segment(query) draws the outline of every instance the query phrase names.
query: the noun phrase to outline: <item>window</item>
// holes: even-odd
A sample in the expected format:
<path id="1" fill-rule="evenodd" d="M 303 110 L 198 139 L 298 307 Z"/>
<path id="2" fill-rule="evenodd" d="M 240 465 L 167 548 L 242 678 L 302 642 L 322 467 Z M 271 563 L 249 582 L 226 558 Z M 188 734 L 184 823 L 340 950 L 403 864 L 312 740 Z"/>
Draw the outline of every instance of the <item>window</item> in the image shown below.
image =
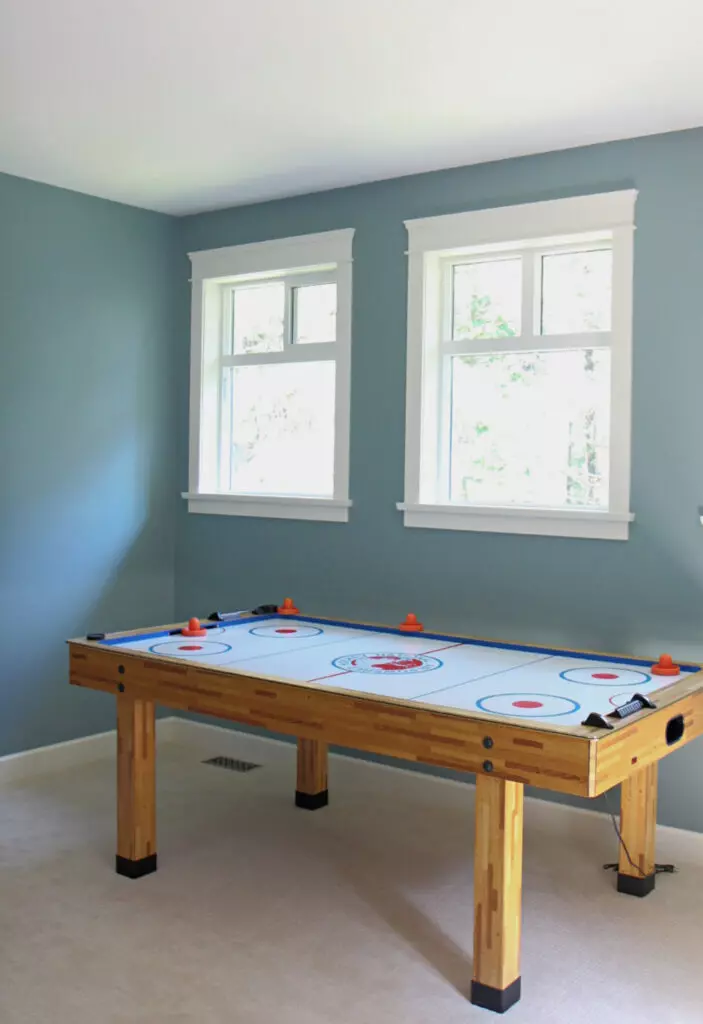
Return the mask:
<path id="1" fill-rule="evenodd" d="M 409 238 L 408 344 L 405 501 L 399 505 L 407 526 L 627 540 L 629 523 L 631 364 L 632 274 L 635 191 L 627 191 L 486 210 L 406 222 Z"/>
<path id="2" fill-rule="evenodd" d="M 353 230 L 344 230 L 193 253 L 190 476 L 188 498 L 190 511 L 220 514 L 348 521 L 348 480 L 351 316 L 351 251 Z"/>

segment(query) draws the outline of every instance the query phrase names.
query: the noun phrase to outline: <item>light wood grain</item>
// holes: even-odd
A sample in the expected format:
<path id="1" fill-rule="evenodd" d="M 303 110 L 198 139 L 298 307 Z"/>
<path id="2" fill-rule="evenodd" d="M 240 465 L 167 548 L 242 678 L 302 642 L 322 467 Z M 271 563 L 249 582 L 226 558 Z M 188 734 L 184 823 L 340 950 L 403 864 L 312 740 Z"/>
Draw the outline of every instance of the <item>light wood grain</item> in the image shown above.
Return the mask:
<path id="1" fill-rule="evenodd" d="M 622 846 L 620 848 L 618 869 L 620 874 L 628 875 L 638 878 L 652 875 L 655 871 L 655 856 L 658 764 L 654 763 L 638 770 L 623 782 L 621 790 L 621 807 L 620 828 L 622 839 L 635 866 L 631 865 L 626 853 Z"/>
<path id="2" fill-rule="evenodd" d="M 117 651 L 114 647 L 71 645 L 70 681 L 76 685 L 113 692 L 121 682 L 130 695 L 175 708 L 206 714 L 296 736 L 462 771 L 482 773 L 487 760 L 496 776 L 553 790 L 586 796 L 589 792 L 593 740 L 518 726 L 491 715 L 489 721 L 459 712 L 432 710 L 418 706 L 416 702 L 342 692 L 208 668 L 174 659 Z"/>
<path id="3" fill-rule="evenodd" d="M 299 737 L 297 743 L 297 781 L 296 788 L 298 792 L 310 795 L 316 795 L 328 789 L 328 745 L 321 741 L 302 738 Z"/>
<path id="4" fill-rule="evenodd" d="M 117 702 L 117 775 L 118 789 L 117 812 L 117 855 L 136 862 L 156 852 L 155 769 L 155 706 L 150 700 L 134 699 L 126 695 L 119 695 Z"/>
<path id="5" fill-rule="evenodd" d="M 523 821 L 523 785 L 487 775 L 476 777 L 476 823 L 474 877 L 474 980 L 496 989 L 504 990 L 520 976 L 520 955 Z"/>
<path id="6" fill-rule="evenodd" d="M 626 779 L 640 769 L 656 762 L 683 746 L 703 733 L 703 691 L 698 690 L 642 716 L 638 715 L 635 721 L 613 732 L 599 736 L 596 745 L 596 769 L 591 796 L 599 795 Z M 680 740 L 672 744 L 667 742 L 667 725 L 680 715 L 683 720 L 684 732 Z"/>

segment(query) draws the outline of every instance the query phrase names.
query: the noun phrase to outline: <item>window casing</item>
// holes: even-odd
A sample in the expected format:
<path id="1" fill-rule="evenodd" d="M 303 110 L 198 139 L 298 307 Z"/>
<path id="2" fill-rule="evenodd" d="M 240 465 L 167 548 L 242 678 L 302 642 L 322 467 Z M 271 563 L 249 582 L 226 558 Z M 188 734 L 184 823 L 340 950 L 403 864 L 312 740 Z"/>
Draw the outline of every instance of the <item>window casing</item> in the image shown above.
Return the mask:
<path id="1" fill-rule="evenodd" d="M 409 260 L 405 501 L 399 505 L 407 526 L 618 539 L 627 539 L 629 521 L 631 365 L 632 261 L 635 193 L 630 191 L 494 209 L 408 222 Z"/>
<path id="2" fill-rule="evenodd" d="M 348 473 L 351 325 L 351 229 L 190 254 L 193 267 L 190 460 L 188 501 L 190 511 L 221 514 L 348 521 Z"/>

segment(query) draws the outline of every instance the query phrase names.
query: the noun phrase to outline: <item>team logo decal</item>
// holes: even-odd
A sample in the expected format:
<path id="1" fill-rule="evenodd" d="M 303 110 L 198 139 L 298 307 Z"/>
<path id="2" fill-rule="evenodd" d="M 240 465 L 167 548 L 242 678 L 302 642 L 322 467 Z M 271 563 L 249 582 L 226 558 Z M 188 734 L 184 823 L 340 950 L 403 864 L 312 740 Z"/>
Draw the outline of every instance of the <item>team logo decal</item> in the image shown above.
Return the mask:
<path id="1" fill-rule="evenodd" d="M 442 661 L 436 658 L 423 655 L 400 654 L 402 653 L 369 653 L 350 655 L 337 658 L 332 663 L 334 667 L 343 671 L 357 672 L 373 674 L 412 674 L 432 671 L 442 666 Z"/>

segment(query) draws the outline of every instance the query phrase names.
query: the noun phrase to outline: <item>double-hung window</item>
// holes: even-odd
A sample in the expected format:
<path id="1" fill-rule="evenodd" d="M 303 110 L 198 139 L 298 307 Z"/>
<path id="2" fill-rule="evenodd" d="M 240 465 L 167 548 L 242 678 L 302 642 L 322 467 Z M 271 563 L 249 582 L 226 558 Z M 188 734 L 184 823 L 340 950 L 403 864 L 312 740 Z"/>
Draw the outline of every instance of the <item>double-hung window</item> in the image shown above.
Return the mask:
<path id="1" fill-rule="evenodd" d="M 193 273 L 192 320 L 190 472 L 188 498 L 190 511 L 220 514 L 348 521 L 348 474 L 351 322 L 351 229 L 191 253 Z"/>
<path id="2" fill-rule="evenodd" d="M 632 276 L 635 191 L 624 191 L 408 221 L 409 267 L 405 501 L 399 505 L 408 526 L 626 540 L 629 526 Z"/>

